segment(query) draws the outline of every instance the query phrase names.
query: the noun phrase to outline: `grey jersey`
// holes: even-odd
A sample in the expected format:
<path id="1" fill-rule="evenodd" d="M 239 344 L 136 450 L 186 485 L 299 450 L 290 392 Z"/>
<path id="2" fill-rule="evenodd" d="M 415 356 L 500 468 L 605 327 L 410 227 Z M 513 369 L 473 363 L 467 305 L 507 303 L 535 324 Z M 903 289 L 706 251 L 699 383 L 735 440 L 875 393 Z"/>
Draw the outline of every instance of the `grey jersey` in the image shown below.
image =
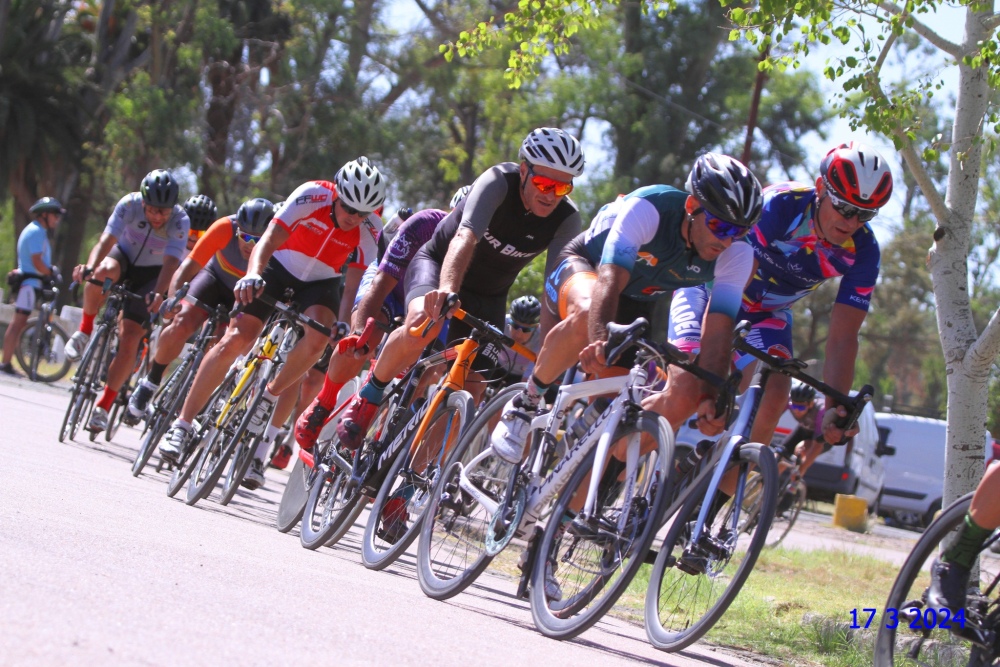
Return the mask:
<path id="1" fill-rule="evenodd" d="M 117 244 L 128 258 L 132 266 L 162 266 L 165 255 L 182 260 L 185 254 L 187 238 L 190 226 L 189 218 L 181 205 L 175 205 L 167 223 L 158 230 L 154 230 L 146 220 L 141 193 L 135 192 L 125 196 L 119 201 L 107 223 L 104 232 L 117 239 Z"/>

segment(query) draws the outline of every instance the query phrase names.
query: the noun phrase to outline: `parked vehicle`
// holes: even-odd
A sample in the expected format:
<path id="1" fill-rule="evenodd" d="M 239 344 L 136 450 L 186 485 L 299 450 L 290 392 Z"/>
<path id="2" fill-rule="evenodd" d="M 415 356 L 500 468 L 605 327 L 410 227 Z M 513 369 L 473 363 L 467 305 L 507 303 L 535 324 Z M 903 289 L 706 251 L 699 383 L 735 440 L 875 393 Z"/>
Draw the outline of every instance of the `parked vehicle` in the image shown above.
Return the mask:
<path id="1" fill-rule="evenodd" d="M 892 413 L 877 413 L 877 417 L 882 446 L 897 453 L 885 461 L 885 480 L 880 503 L 880 514 L 901 525 L 924 528 L 933 520 L 935 514 L 942 506 L 947 421 Z M 993 437 L 988 431 L 984 443 L 986 460 L 993 458 Z"/>

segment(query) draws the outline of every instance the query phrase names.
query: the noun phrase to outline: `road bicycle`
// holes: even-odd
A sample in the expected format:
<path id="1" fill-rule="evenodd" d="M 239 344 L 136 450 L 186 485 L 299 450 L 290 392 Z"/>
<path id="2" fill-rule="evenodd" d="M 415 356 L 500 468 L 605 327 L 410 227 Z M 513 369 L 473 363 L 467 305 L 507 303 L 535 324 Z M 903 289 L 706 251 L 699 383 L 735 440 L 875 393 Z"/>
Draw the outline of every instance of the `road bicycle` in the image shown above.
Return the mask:
<path id="1" fill-rule="evenodd" d="M 105 430 L 105 440 L 110 442 L 114 437 L 122 424 L 135 425 L 129 423 L 128 402 L 139 380 L 147 375 L 151 361 L 151 330 L 156 324 L 154 319 L 145 330 L 136 354 L 135 366 L 116 396 L 109 411 L 107 428 Z M 113 352 L 112 356 L 117 355 L 117 345 Z"/>
<path id="2" fill-rule="evenodd" d="M 308 481 L 309 495 L 301 522 L 300 541 L 305 548 L 313 549 L 339 541 L 370 500 L 374 500 L 370 532 L 366 526 L 362 558 L 368 568 L 382 569 L 398 557 L 415 538 L 423 512 L 427 491 L 474 411 L 472 395 L 463 389 L 481 345 L 516 344 L 491 325 L 460 309 L 452 316 L 467 323 L 473 330 L 470 337 L 439 353 L 428 348 L 425 354 L 388 393 L 376 412 L 362 445 L 357 452 L 342 451 L 337 437 L 320 444 L 312 479 Z M 429 400 L 417 394 L 421 379 L 430 368 L 451 360 L 451 368 L 431 391 Z M 430 320 L 422 326 L 411 328 L 409 334 L 423 336 L 436 322 Z M 406 466 L 416 453 L 420 458 L 415 470 Z M 384 520 L 394 526 L 392 535 L 379 522 Z M 455 302 L 450 298 L 446 309 Z"/>
<path id="3" fill-rule="evenodd" d="M 769 373 L 757 373 L 750 385 L 737 400 L 736 416 L 716 443 L 680 479 L 665 515 L 667 531 L 653 566 L 646 595 L 644 619 L 648 638 L 655 647 L 668 652 L 679 651 L 698 640 L 715 625 L 738 595 L 767 539 L 777 503 L 779 474 L 771 447 L 749 441 L 752 426 L 762 400 Z M 847 408 L 849 413 L 838 425 L 846 429 L 853 426 L 873 392 L 867 384 L 853 400 L 801 372 L 805 362 L 795 359 L 779 359 L 763 354 L 744 341 L 750 325 L 740 323 L 733 347 L 758 358 L 773 372 L 785 374 L 816 387 Z M 736 475 L 735 493 L 724 493 L 721 484 L 724 477 L 730 481 Z"/>
<path id="4" fill-rule="evenodd" d="M 61 379 L 70 371 L 71 363 L 64 351 L 69 338 L 65 331 L 54 319 L 56 305 L 60 289 L 46 280 L 41 291 L 41 301 L 38 315 L 27 320 L 26 326 L 18 340 L 15 355 L 19 364 L 31 380 L 52 383 Z"/>
<path id="5" fill-rule="evenodd" d="M 288 355 L 302 335 L 302 327 L 308 326 L 337 342 L 349 333 L 349 325 L 337 321 L 332 329 L 299 312 L 297 304 L 288 305 L 293 295 L 288 289 L 280 302 L 266 295 L 256 297 L 275 309 L 250 351 L 236 360 L 205 410 L 209 413 L 198 418 L 200 426 L 187 450 L 199 455 L 182 457 L 194 467 L 189 476 L 186 504 L 192 505 L 209 496 L 222 474 L 226 472 L 220 503 L 226 506 L 235 495 L 252 461 L 263 432 L 255 434 L 248 429 L 267 384 L 276 376 Z M 237 307 L 230 316 L 234 316 L 242 309 Z"/>
<path id="6" fill-rule="evenodd" d="M 189 284 L 185 283 L 161 308 L 161 315 L 169 312 L 183 299 L 206 312 L 208 316 L 200 331 L 179 362 L 150 400 L 143 443 L 137 452 L 132 467 L 132 476 L 138 476 L 147 463 L 178 412 L 193 382 L 196 373 L 207 351 L 219 337 L 218 330 L 220 324 L 228 319 L 228 309 L 221 305 L 213 307 L 188 294 Z M 187 479 L 182 472 L 178 472 L 176 481 L 172 478 L 168 494 L 171 498 Z"/>
<path id="7" fill-rule="evenodd" d="M 101 286 L 106 298 L 103 312 L 86 346 L 72 381 L 70 401 L 60 428 L 58 439 L 63 443 L 67 438 L 75 439 L 81 424 L 88 421 L 97 396 L 106 381 L 107 368 L 118 348 L 118 317 L 127 299 L 136 299 L 144 301 L 144 297 L 129 291 L 123 284 L 115 285 L 109 278 L 102 281 L 88 279 L 88 282 Z M 90 432 L 91 441 L 96 439 L 97 432 Z"/>
<path id="8" fill-rule="evenodd" d="M 518 595 L 523 595 L 530 577 L 530 596 L 536 625 L 548 636 L 568 638 L 586 630 L 612 606 L 638 569 L 651 542 L 668 497 L 674 445 L 673 431 L 661 416 L 641 409 L 640 400 L 657 380 L 657 362 L 689 366 L 686 355 L 670 345 L 661 349 L 641 339 L 649 325 L 643 318 L 628 326 L 608 325 L 607 357 L 610 364 L 631 347 L 641 348 L 628 375 L 561 386 L 550 409 L 541 408 L 530 424 L 527 455 L 520 465 L 507 464 L 494 455 L 490 442 L 491 433 L 509 399 L 522 390 L 523 383 L 503 390 L 480 411 L 459 444 L 454 462 L 447 468 L 431 497 L 418 548 L 417 569 L 422 591 L 437 599 L 448 599 L 468 587 L 515 537 L 530 536 Z M 570 409 L 579 401 L 600 396 L 575 423 L 576 427 L 562 433 Z M 641 440 L 651 443 L 645 456 L 640 455 Z M 549 519 L 543 533 L 537 523 L 547 515 Z M 624 458 L 608 458 L 613 450 Z"/>
<path id="9" fill-rule="evenodd" d="M 937 665 L 984 667 L 995 664 L 1000 656 L 1000 594 L 1000 560 L 989 548 L 1000 541 L 1000 533 L 996 532 L 983 544 L 971 577 L 965 607 L 961 610 L 937 609 L 927 606 L 927 592 L 930 582 L 929 570 L 933 561 L 954 541 L 971 505 L 973 493 L 958 499 L 944 509 L 931 523 L 911 551 L 899 572 L 882 610 L 870 609 L 859 610 L 855 625 L 871 629 L 878 622 L 874 654 L 874 667 Z"/>

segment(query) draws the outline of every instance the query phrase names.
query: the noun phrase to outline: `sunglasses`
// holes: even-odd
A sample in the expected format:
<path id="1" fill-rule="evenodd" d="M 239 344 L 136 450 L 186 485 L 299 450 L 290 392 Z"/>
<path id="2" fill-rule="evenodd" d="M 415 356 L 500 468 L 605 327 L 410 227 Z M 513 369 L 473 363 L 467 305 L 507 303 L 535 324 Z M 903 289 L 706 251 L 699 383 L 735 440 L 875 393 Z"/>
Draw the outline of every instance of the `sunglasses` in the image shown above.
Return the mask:
<path id="1" fill-rule="evenodd" d="M 346 204 L 343 200 L 339 200 L 342 208 L 345 213 L 351 216 L 360 216 L 362 215 L 367 216 L 370 212 L 360 211 Z"/>
<path id="2" fill-rule="evenodd" d="M 855 206 L 838 198 L 827 190 L 824 195 L 828 197 L 834 210 L 846 219 L 857 217 L 858 221 L 863 223 L 871 220 L 878 215 L 878 210 L 864 209 Z"/>
<path id="3" fill-rule="evenodd" d="M 511 328 L 522 332 L 528 333 L 532 332 L 537 329 L 538 325 L 531 325 L 527 326 L 511 322 Z"/>
<path id="4" fill-rule="evenodd" d="M 804 411 L 808 408 L 808 404 L 791 402 L 789 404 L 790 409 L 795 410 Z"/>
<path id="5" fill-rule="evenodd" d="M 252 245 L 256 244 L 260 237 L 251 235 L 249 234 L 241 233 L 240 238 L 245 242 Z"/>
<path id="6" fill-rule="evenodd" d="M 562 197 L 569 194 L 573 191 L 574 187 L 573 183 L 560 181 L 544 176 L 535 174 L 530 163 L 527 168 L 532 184 L 543 194 L 553 193 L 558 197 Z"/>
<path id="7" fill-rule="evenodd" d="M 732 223 L 721 219 L 713 215 L 703 208 L 698 208 L 692 215 L 696 215 L 700 212 L 704 212 L 705 225 L 714 236 L 720 240 L 731 239 L 740 239 L 746 236 L 750 232 L 750 228 Z"/>

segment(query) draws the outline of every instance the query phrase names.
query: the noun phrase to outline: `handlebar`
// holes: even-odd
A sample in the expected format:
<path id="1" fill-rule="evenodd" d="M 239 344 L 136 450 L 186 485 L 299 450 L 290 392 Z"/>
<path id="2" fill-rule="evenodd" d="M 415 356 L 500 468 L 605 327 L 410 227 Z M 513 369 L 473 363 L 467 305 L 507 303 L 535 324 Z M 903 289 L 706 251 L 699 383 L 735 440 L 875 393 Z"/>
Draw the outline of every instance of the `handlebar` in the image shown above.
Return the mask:
<path id="1" fill-rule="evenodd" d="M 295 308 L 273 298 L 265 294 L 261 294 L 257 299 L 272 307 L 286 317 L 311 328 L 329 338 L 334 342 L 338 341 L 350 334 L 350 328 L 348 324 L 343 322 L 335 322 L 333 326 L 329 327 L 300 312 Z M 237 304 L 229 313 L 230 318 L 234 318 L 244 310 L 246 304 Z"/>

